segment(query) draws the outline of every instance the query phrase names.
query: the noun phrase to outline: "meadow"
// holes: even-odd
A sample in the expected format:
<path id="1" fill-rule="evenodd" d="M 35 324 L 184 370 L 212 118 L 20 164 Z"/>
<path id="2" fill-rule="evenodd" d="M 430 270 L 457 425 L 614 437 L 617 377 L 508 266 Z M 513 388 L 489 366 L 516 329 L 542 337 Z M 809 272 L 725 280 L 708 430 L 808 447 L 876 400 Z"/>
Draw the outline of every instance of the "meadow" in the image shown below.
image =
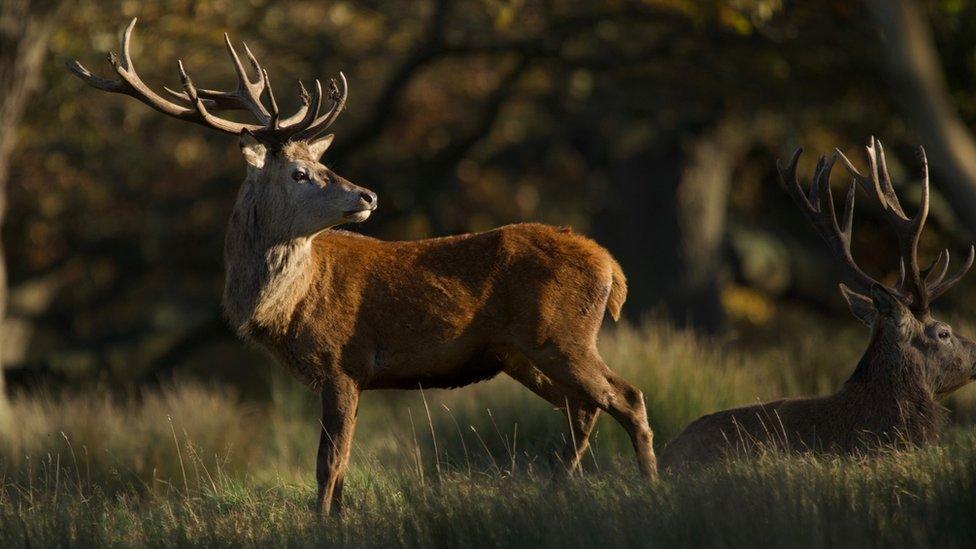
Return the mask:
<path id="1" fill-rule="evenodd" d="M 874 459 L 813 458 L 770 454 L 757 464 L 734 463 L 648 485 L 639 480 L 628 440 L 617 424 L 602 416 L 581 476 L 554 481 L 559 462 L 553 456 L 567 435 L 566 418 L 516 383 L 500 378 L 458 391 L 367 392 L 362 405 L 342 514 L 323 526 L 312 515 L 317 399 L 282 373 L 269 374 L 271 401 L 246 400 L 227 387 L 184 379 L 143 394 L 124 396 L 94 391 L 18 395 L 0 435 L 0 546 L 142 545 L 355 546 L 701 546 L 951 546 L 976 544 L 976 392 L 967 388 L 946 401 L 953 419 L 940 445 L 909 451 L 889 451 Z M 600 347 L 606 362 L 644 390 L 659 449 L 689 421 L 708 411 L 783 395 L 822 394 L 839 386 L 855 364 L 868 335 L 852 321 L 813 328 L 786 320 L 760 334 L 704 338 L 659 322 L 611 327 L 602 332 Z M 957 322 L 960 333 L 973 334 L 971 326 Z"/>

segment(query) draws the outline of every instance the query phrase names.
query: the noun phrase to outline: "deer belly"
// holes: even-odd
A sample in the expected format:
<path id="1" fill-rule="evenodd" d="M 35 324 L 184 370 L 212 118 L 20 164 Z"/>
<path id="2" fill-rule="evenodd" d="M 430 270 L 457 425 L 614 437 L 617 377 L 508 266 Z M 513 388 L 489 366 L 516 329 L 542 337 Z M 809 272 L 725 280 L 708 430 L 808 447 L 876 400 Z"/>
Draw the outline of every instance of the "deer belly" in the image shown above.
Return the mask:
<path id="1" fill-rule="evenodd" d="M 382 353 L 378 353 L 376 367 L 367 384 L 368 389 L 456 388 L 486 380 L 495 376 L 504 369 L 505 363 L 502 354 L 484 349 L 477 349 L 457 352 L 448 345 L 439 350 L 431 349 L 425 352 L 405 355 L 399 360 L 390 360 L 392 356 L 384 357 Z"/>

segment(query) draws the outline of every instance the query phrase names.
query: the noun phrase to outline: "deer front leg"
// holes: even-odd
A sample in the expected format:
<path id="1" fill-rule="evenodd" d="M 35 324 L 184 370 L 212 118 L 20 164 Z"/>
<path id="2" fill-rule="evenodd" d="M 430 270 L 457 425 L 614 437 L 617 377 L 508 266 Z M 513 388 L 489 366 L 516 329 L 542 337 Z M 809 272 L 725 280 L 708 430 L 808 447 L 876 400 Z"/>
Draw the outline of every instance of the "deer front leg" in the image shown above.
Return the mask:
<path id="1" fill-rule="evenodd" d="M 320 441 L 317 460 L 318 506 L 319 512 L 323 520 L 339 510 L 343 480 L 348 464 L 354 433 L 359 397 L 359 389 L 352 380 L 345 378 L 333 379 L 321 392 L 322 409 Z"/>

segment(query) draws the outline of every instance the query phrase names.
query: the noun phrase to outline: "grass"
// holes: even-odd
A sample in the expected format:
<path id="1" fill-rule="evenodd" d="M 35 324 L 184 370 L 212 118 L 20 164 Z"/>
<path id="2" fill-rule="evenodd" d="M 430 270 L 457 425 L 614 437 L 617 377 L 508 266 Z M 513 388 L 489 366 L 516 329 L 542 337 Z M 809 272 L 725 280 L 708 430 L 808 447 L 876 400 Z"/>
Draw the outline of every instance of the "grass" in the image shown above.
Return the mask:
<path id="1" fill-rule="evenodd" d="M 771 456 L 758 464 L 735 463 L 649 486 L 638 479 L 629 443 L 619 427 L 602 417 L 583 478 L 553 482 L 553 452 L 566 440 L 565 418 L 515 383 L 500 379 L 458 391 L 366 393 L 345 494 L 345 513 L 324 527 L 312 517 L 317 404 L 314 397 L 287 379 L 275 377 L 272 402 L 245 403 L 229 388 L 184 382 L 138 398 L 85 393 L 17 396 L 12 400 L 11 420 L 0 432 L 0 546 L 93 545 L 567 546 L 619 545 L 672 547 L 676 545 L 749 546 L 768 544 L 799 546 L 944 546 L 976 543 L 970 523 L 976 512 L 976 433 L 971 429 L 976 393 L 966 390 L 949 400 L 955 422 L 939 445 L 910 452 L 892 452 L 872 460 Z M 640 328 L 622 327 L 605 332 L 600 347 L 607 362 L 645 391 L 659 446 L 696 416 L 724 407 L 787 394 L 821 393 L 837 386 L 852 367 L 863 345 L 863 333 L 806 332 L 803 342 L 744 343 L 735 339 L 705 340 L 656 322 Z"/>

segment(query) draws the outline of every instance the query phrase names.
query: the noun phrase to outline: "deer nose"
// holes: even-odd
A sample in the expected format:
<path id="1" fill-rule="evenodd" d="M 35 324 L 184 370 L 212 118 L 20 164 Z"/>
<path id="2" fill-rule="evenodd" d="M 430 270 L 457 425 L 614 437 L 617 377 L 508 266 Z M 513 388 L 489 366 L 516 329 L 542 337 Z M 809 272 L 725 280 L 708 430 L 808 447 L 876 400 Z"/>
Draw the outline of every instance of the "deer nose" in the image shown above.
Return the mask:
<path id="1" fill-rule="evenodd" d="M 374 192 L 370 191 L 361 191 L 360 196 L 361 200 L 367 205 L 373 208 L 375 208 L 378 200 L 377 196 Z"/>

